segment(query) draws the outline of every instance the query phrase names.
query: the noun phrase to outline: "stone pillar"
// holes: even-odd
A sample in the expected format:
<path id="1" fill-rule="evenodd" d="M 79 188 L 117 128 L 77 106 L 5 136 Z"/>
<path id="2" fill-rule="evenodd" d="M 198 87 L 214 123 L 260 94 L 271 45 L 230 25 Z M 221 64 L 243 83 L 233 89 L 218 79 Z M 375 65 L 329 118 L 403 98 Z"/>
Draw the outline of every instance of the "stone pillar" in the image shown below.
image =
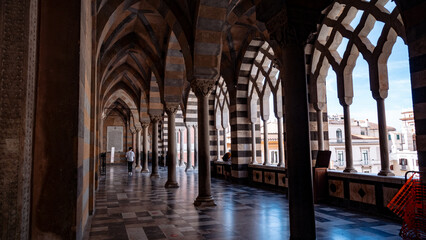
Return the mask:
<path id="1" fill-rule="evenodd" d="M 147 173 L 149 172 L 148 163 L 148 150 L 149 146 L 148 141 L 148 131 L 149 123 L 144 123 L 142 124 L 143 132 L 143 143 L 142 166 L 142 171 L 140 172 Z"/>
<path id="2" fill-rule="evenodd" d="M 142 168 L 141 164 L 142 158 L 141 154 L 143 156 L 141 146 L 142 146 L 141 139 L 141 133 L 142 129 L 139 127 L 137 127 L 136 130 L 137 141 L 136 148 L 133 150 L 135 151 L 136 163 L 137 165 L 135 169 L 136 172 L 141 172 Z"/>
<path id="3" fill-rule="evenodd" d="M 191 128 L 193 127 L 187 124 L 186 126 L 187 130 L 187 163 L 186 167 L 185 172 L 192 169 L 192 164 L 191 147 Z"/>
<path id="4" fill-rule="evenodd" d="M 227 153 L 227 149 L 226 138 L 227 138 L 226 133 L 226 129 L 224 126 L 223 131 L 223 140 L 224 150 L 224 154 Z"/>
<path id="5" fill-rule="evenodd" d="M 252 140 L 252 159 L 251 164 L 255 164 L 257 163 L 256 158 L 256 133 L 255 124 L 256 126 L 255 122 L 252 122 L 251 124 Z"/>
<path id="6" fill-rule="evenodd" d="M 269 159 L 269 155 L 268 138 L 268 133 L 267 120 L 263 120 L 264 126 L 264 161 L 263 165 L 270 165 Z"/>
<path id="7" fill-rule="evenodd" d="M 199 160 L 198 151 L 198 129 L 197 125 L 192 126 L 194 127 L 194 169 L 198 168 L 198 158 Z"/>
<path id="8" fill-rule="evenodd" d="M 180 156 L 179 167 L 182 167 L 185 161 L 184 162 L 185 158 L 184 151 L 185 151 L 183 141 L 184 143 L 184 135 L 185 129 L 179 129 L 180 139 Z"/>
<path id="9" fill-rule="evenodd" d="M 315 239 L 315 219 L 313 199 L 312 176 L 309 118 L 307 90 L 307 84 L 305 69 L 304 52 L 302 44 L 290 42 L 282 48 L 281 65 L 281 73 L 284 79 L 283 84 L 285 100 L 285 105 L 284 109 L 286 120 L 288 164 L 287 169 L 288 172 L 289 194 L 290 239 Z"/>
<path id="10" fill-rule="evenodd" d="M 209 138 L 209 112 L 208 99 L 211 91 L 216 81 L 208 80 L 195 79 L 191 82 L 191 86 L 198 100 L 198 125 L 199 133 L 200 137 L 198 138 L 199 148 L 199 160 L 198 183 L 198 196 L 194 203 L 195 207 L 201 207 L 216 206 L 215 202 L 211 195 L 211 180 L 210 161 Z"/>
<path id="11" fill-rule="evenodd" d="M 134 129 L 131 129 L 132 137 L 132 145 L 133 151 L 136 151 L 136 147 L 137 143 L 136 144 L 137 138 L 136 133 L 136 129 L 132 128 Z M 126 150 L 127 152 L 127 149 Z"/>
<path id="12" fill-rule="evenodd" d="M 378 98 L 376 99 L 377 103 L 377 108 L 379 132 L 380 149 L 381 163 L 381 169 L 378 175 L 387 176 L 394 176 L 394 173 L 391 172 L 389 166 L 390 166 L 389 159 L 388 138 L 388 134 L 386 122 L 386 118 L 384 100 L 383 98 Z M 406 137 L 406 141 L 408 140 Z"/>
<path id="13" fill-rule="evenodd" d="M 220 147 L 220 130 L 218 129 L 216 130 L 217 136 L 217 160 L 221 160 Z"/>
<path id="14" fill-rule="evenodd" d="M 318 150 L 323 151 L 324 149 L 324 140 L 323 123 L 322 110 L 320 109 L 318 110 L 316 110 L 317 116 L 317 125 L 318 143 Z"/>
<path id="15" fill-rule="evenodd" d="M 344 122 L 345 138 L 345 142 L 346 162 L 346 167 L 343 172 L 358 172 L 354 169 L 353 164 L 352 146 L 351 131 L 351 124 L 350 113 L 350 109 L 349 105 L 345 104 L 343 105 L 344 111 Z"/>
<path id="16" fill-rule="evenodd" d="M 154 178 L 158 178 L 159 177 L 158 168 L 158 127 L 161 116 L 151 116 L 152 132 L 152 169 L 150 177 Z"/>
<path id="17" fill-rule="evenodd" d="M 165 109 L 167 113 L 168 119 L 168 157 L 167 161 L 168 161 L 167 165 L 168 169 L 168 177 L 167 181 L 165 185 L 166 188 L 178 188 L 179 186 L 176 179 L 176 164 L 177 154 L 176 131 L 175 118 L 177 110 L 179 106 L 179 104 L 178 103 L 174 104 L 166 103 Z"/>
<path id="18" fill-rule="evenodd" d="M 284 167 L 284 152 L 283 129 L 283 118 L 281 117 L 276 119 L 279 121 L 277 122 L 278 126 L 278 141 L 279 159 L 278 166 L 280 167 Z"/>

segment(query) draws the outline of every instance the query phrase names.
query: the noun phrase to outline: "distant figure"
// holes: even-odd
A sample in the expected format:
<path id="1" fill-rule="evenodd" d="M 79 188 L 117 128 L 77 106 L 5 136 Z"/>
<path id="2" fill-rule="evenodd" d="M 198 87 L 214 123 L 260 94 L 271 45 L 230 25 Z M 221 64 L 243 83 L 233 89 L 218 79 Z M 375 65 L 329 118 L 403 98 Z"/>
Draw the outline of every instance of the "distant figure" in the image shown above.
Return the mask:
<path id="1" fill-rule="evenodd" d="M 128 166 L 128 175 L 131 176 L 132 176 L 132 166 L 134 161 L 135 153 L 133 152 L 133 148 L 131 147 L 129 147 L 129 151 L 125 153 L 127 154 L 126 155 Z"/>
<path id="2" fill-rule="evenodd" d="M 231 157 L 231 153 L 229 152 L 227 152 L 227 154 L 226 152 L 222 158 L 223 161 L 225 162 L 229 161 Z"/>

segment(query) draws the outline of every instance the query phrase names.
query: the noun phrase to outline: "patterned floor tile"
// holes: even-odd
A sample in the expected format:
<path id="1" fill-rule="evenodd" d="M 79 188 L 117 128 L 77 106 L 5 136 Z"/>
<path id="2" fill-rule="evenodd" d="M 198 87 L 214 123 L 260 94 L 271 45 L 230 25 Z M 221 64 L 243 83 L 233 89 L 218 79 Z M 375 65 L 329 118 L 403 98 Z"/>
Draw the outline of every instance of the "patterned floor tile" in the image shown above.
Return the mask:
<path id="1" fill-rule="evenodd" d="M 215 199 L 217 207 L 202 209 L 196 209 L 193 204 L 198 192 L 197 183 L 197 170 L 185 173 L 183 168 L 177 168 L 177 174 L 180 188 L 174 189 L 164 189 L 167 176 L 167 170 L 161 167 L 159 179 L 150 179 L 150 175 L 145 173 L 136 173 L 128 177 L 126 166 L 116 165 L 107 167 L 107 175 L 101 177 L 96 200 L 96 210 L 92 220 L 89 239 L 131 239 L 142 240 L 183 239 L 188 240 L 209 239 L 232 239 L 251 240 L 264 239 L 269 240 L 289 238 L 288 200 L 284 194 L 264 190 L 240 185 L 233 185 L 229 182 L 217 179 L 212 179 L 212 194 Z M 317 239 L 331 239 L 335 240 L 346 239 L 400 239 L 398 235 L 400 226 L 396 223 L 383 219 L 347 211 L 331 206 L 319 204 L 315 205 L 316 215 Z"/>

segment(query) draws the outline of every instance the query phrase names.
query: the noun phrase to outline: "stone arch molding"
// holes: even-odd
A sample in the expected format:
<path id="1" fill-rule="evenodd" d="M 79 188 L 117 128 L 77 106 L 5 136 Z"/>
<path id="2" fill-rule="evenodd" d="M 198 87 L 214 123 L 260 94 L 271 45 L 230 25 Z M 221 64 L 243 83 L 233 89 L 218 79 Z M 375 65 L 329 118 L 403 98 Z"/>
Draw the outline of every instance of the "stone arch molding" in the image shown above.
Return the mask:
<path id="1" fill-rule="evenodd" d="M 342 105 L 351 105 L 353 97 L 353 91 L 352 72 L 360 53 L 367 62 L 369 66 L 370 78 L 370 88 L 375 99 L 386 99 L 389 86 L 387 72 L 387 61 L 391 53 L 392 48 L 398 36 L 406 42 L 404 27 L 401 16 L 397 7 L 395 7 L 389 11 L 392 4 L 390 0 L 373 0 L 369 2 L 363 1 L 337 0 L 325 10 L 325 17 L 319 28 L 316 40 L 313 44 L 312 53 L 312 62 L 310 72 L 312 82 L 311 87 L 311 101 L 317 110 L 325 110 L 326 102 L 326 79 L 328 70 L 330 65 L 336 73 L 337 81 L 338 96 L 339 100 Z M 380 35 L 376 42 L 372 42 L 370 34 L 378 21 L 383 24 Z"/>
<path id="2" fill-rule="evenodd" d="M 103 112 L 103 116 L 101 117 L 105 118 L 107 116 L 105 113 L 106 108 L 107 108 L 113 105 L 116 101 L 120 99 L 121 100 L 126 104 L 132 115 L 134 127 L 139 128 L 141 126 L 139 117 L 138 110 L 139 109 L 136 104 L 128 94 L 123 90 L 120 89 L 116 91 L 104 102 L 106 103 L 102 106 Z"/>

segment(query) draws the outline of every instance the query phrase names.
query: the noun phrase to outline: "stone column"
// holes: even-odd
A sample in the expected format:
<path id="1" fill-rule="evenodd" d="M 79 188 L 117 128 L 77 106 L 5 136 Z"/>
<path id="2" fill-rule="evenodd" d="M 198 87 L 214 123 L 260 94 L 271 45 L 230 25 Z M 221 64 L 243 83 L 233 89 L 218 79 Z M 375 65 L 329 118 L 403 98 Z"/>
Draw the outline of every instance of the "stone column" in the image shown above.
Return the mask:
<path id="1" fill-rule="evenodd" d="M 194 127 L 194 169 L 198 168 L 198 160 L 199 159 L 198 152 L 198 130 L 197 125 L 192 126 Z"/>
<path id="2" fill-rule="evenodd" d="M 132 133 L 132 147 L 135 152 L 136 146 L 136 129 L 134 128 L 130 128 L 130 132 Z M 126 152 L 128 149 L 125 149 Z"/>
<path id="3" fill-rule="evenodd" d="M 218 129 L 216 130 L 217 134 L 217 160 L 221 160 L 220 145 L 220 130 Z"/>
<path id="4" fill-rule="evenodd" d="M 180 139 L 180 154 L 179 167 L 182 167 L 184 163 L 184 129 L 179 129 Z"/>
<path id="5" fill-rule="evenodd" d="M 394 176 L 394 173 L 391 172 L 389 166 L 390 166 L 389 159 L 388 139 L 388 135 L 386 119 L 384 100 L 383 98 L 377 98 L 376 101 L 377 101 L 378 117 L 379 135 L 380 147 L 381 165 L 381 169 L 378 175 L 387 176 Z"/>
<path id="6" fill-rule="evenodd" d="M 284 167 L 284 152 L 283 129 L 283 118 L 281 117 L 279 118 L 278 119 L 278 141 L 279 159 L 278 166 L 280 167 Z"/>
<path id="7" fill-rule="evenodd" d="M 179 104 L 178 103 L 174 104 L 166 103 L 165 109 L 167 113 L 168 119 L 168 161 L 167 165 L 168 169 L 168 179 L 165 185 L 166 188 L 178 188 L 179 186 L 176 179 L 176 164 L 177 154 L 176 131 L 175 118 L 177 110 L 179 106 Z"/>
<path id="8" fill-rule="evenodd" d="M 158 127 L 161 116 L 151 116 L 152 130 L 152 169 L 150 177 L 154 178 L 158 178 L 159 177 L 158 168 Z"/>
<path id="9" fill-rule="evenodd" d="M 323 151 L 324 149 L 324 140 L 323 123 L 322 110 L 320 109 L 318 110 L 316 110 L 317 116 L 317 125 L 318 143 L 318 150 Z"/>
<path id="10" fill-rule="evenodd" d="M 256 133 L 255 124 L 256 126 L 255 122 L 252 122 L 251 124 L 252 140 L 252 159 L 251 164 L 255 164 L 257 163 L 256 158 L 257 157 L 256 154 Z"/>
<path id="11" fill-rule="evenodd" d="M 285 105 L 284 110 L 286 118 L 287 144 L 288 164 L 287 168 L 288 174 L 288 178 L 290 234 L 290 239 L 315 239 L 315 219 L 313 199 L 312 176 L 309 119 L 306 72 L 305 71 L 304 50 L 302 44 L 297 43 L 297 40 L 289 39 L 293 40 L 286 43 L 282 48 L 281 63 L 282 61 L 281 72 L 284 80 L 283 84 L 285 100 Z"/>
<path id="12" fill-rule="evenodd" d="M 351 124 L 350 113 L 350 109 L 349 105 L 345 104 L 343 105 L 344 111 L 344 121 L 345 139 L 345 143 L 346 163 L 346 167 L 343 172 L 358 172 L 354 169 L 353 164 L 352 143 L 351 134 Z"/>
<path id="13" fill-rule="evenodd" d="M 191 86 L 198 100 L 198 125 L 199 133 L 200 137 L 198 138 L 199 148 L 199 160 L 198 183 L 198 196 L 194 203 L 195 206 L 200 207 L 216 206 L 215 202 L 211 195 L 211 180 L 210 161 L 209 138 L 209 113 L 208 98 L 213 87 L 214 87 L 215 81 L 211 80 L 194 79 L 191 83 Z"/>
<path id="14" fill-rule="evenodd" d="M 268 133 L 267 120 L 263 120 L 264 126 L 264 161 L 263 165 L 270 165 L 269 159 L 269 155 L 268 138 Z"/>
<path id="15" fill-rule="evenodd" d="M 141 141 L 141 132 L 142 130 L 139 126 L 137 129 L 136 127 L 136 132 L 137 142 L 135 150 L 134 148 L 135 153 L 136 163 L 137 165 L 135 169 L 136 172 L 141 172 L 142 168 L 141 163 L 142 159 L 141 152 L 142 154 Z"/>
<path id="16" fill-rule="evenodd" d="M 227 138 L 226 133 L 226 129 L 224 126 L 223 131 L 223 139 L 224 151 L 224 155 L 227 151 L 227 149 L 226 138 Z"/>
<path id="17" fill-rule="evenodd" d="M 148 163 L 148 150 L 149 146 L 148 141 L 148 131 L 149 123 L 144 123 L 142 124 L 143 132 L 143 151 L 142 158 L 143 156 L 142 167 L 142 171 L 143 173 L 147 173 L 149 172 Z"/>
<path id="18" fill-rule="evenodd" d="M 187 163 L 186 167 L 185 172 L 192 169 L 192 164 L 191 147 L 191 130 L 192 126 L 187 124 L 186 126 L 187 130 Z"/>

